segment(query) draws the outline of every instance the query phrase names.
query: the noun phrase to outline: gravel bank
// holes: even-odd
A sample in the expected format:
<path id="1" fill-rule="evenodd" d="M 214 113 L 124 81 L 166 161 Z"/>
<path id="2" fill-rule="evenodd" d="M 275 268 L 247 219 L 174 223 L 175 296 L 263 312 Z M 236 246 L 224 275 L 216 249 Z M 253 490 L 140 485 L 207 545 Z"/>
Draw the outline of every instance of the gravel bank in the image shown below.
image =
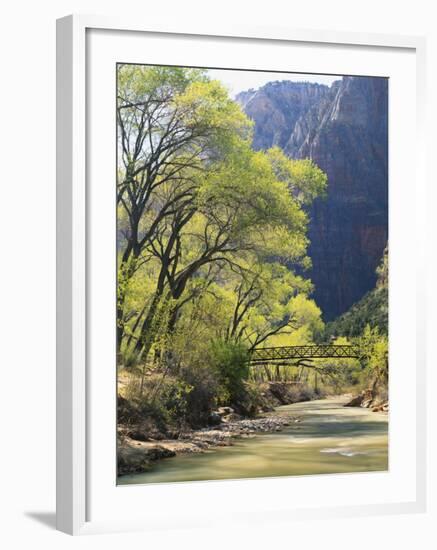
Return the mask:
<path id="1" fill-rule="evenodd" d="M 118 475 L 144 472 L 151 468 L 154 462 L 161 459 L 175 456 L 182 453 L 196 453 L 203 452 L 213 447 L 228 446 L 233 444 L 233 440 L 240 438 L 254 437 L 258 433 L 269 433 L 280 431 L 285 427 L 301 421 L 298 417 L 284 414 L 280 416 L 273 413 L 269 413 L 262 417 L 254 419 L 246 419 L 223 422 L 219 425 L 198 430 L 189 431 L 179 434 L 178 439 L 170 439 L 143 441 L 139 441 L 126 436 L 120 438 L 118 453 Z"/>

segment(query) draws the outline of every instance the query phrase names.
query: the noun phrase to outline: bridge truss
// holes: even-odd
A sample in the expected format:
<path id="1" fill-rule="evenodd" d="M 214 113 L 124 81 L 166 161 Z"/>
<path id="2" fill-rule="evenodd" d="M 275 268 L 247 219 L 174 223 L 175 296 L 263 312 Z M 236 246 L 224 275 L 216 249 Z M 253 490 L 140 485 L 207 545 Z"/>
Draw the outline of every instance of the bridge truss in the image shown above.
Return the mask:
<path id="1" fill-rule="evenodd" d="M 354 345 L 339 345 L 329 344 L 327 345 L 315 345 L 293 346 L 262 348 L 255 348 L 251 353 L 249 361 L 252 366 L 271 364 L 279 364 L 283 365 L 297 362 L 299 363 L 305 360 L 336 358 L 344 358 L 349 359 L 351 358 L 360 359 L 361 355 L 359 347 Z"/>

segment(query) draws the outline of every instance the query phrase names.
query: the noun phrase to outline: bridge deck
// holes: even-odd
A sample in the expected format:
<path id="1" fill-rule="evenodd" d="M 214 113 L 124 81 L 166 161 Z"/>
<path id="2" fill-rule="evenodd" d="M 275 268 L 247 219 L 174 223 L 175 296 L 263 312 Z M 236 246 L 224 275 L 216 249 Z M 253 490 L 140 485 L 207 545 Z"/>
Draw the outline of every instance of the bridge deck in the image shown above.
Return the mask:
<path id="1" fill-rule="evenodd" d="M 256 348 L 252 351 L 250 358 L 250 364 L 259 364 L 272 363 L 289 360 L 310 359 L 335 358 L 360 358 L 361 354 L 358 346 L 350 345 L 338 345 L 315 345 L 293 346 L 282 347 Z"/>

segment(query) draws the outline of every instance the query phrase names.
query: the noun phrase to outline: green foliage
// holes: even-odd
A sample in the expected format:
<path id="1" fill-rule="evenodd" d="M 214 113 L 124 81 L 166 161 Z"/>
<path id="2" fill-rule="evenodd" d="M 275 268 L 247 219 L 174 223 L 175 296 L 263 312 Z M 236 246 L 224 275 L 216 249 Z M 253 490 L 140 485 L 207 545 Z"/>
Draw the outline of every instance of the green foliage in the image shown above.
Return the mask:
<path id="1" fill-rule="evenodd" d="M 244 383 L 249 377 L 248 349 L 240 343 L 218 339 L 211 343 L 210 352 L 210 365 L 217 373 L 225 391 L 223 395 L 225 401 L 235 402 L 239 400 L 244 392 Z"/>
<path id="2" fill-rule="evenodd" d="M 364 371 L 364 365 L 361 360 L 349 358 L 337 358 L 324 362 L 324 368 L 330 376 L 330 380 L 336 392 L 340 392 L 352 387 L 356 387 L 355 391 L 366 383 L 366 374 Z M 344 336 L 335 338 L 332 342 L 333 344 L 341 346 L 354 344 L 356 342 Z"/>
<path id="3" fill-rule="evenodd" d="M 119 231 L 118 340 L 121 357 L 129 357 L 133 350 L 145 360 L 158 345 L 159 334 L 165 341 L 166 332 L 174 333 L 191 301 L 210 285 L 215 285 L 217 293 L 232 293 L 256 280 L 257 305 L 251 304 L 244 319 L 245 327 L 237 339 L 247 338 L 258 344 L 281 330 L 291 317 L 289 300 L 295 296 L 299 286 L 306 295 L 310 286 L 294 275 L 291 265 L 309 266 L 306 231 L 308 219 L 303 207 L 324 191 L 327 177 L 310 160 L 290 161 L 278 148 L 256 152 L 251 149 L 251 122 L 217 81 L 210 81 L 202 70 L 121 65 L 118 72 L 118 108 L 120 159 L 118 185 Z M 163 305 L 171 304 L 166 324 Z M 223 331 L 220 324 L 214 328 L 217 335 Z M 204 281 L 196 288 L 194 282 L 200 278 Z M 231 280 L 235 290 L 228 288 Z"/>
<path id="4" fill-rule="evenodd" d="M 151 375 L 145 377 L 129 371 L 130 378 L 123 393 L 131 407 L 133 407 L 142 418 L 151 417 L 163 432 L 167 426 L 182 427 L 188 422 L 189 400 L 193 387 L 182 379 L 171 376 Z"/>
<path id="5" fill-rule="evenodd" d="M 311 159 L 293 160 L 285 156 L 279 147 L 274 147 L 266 152 L 276 176 L 278 180 L 286 183 L 287 187 L 300 204 L 309 205 L 315 198 L 324 196 L 326 192 L 327 182 L 327 175 L 315 165 Z"/>
<path id="6" fill-rule="evenodd" d="M 184 366 L 180 374 L 185 383 L 189 384 L 192 390 L 188 396 L 186 402 L 187 412 L 186 419 L 189 425 L 193 427 L 200 427 L 206 425 L 212 410 L 221 402 L 225 402 L 228 397 L 227 393 L 218 376 L 216 371 L 208 364 L 191 364 Z"/>
<path id="7" fill-rule="evenodd" d="M 367 324 L 362 335 L 358 340 L 362 353 L 364 362 L 368 373 L 369 379 L 375 387 L 379 385 L 387 386 L 388 382 L 388 339 L 386 335 L 380 333 L 377 327 L 373 329 Z"/>
<path id="8" fill-rule="evenodd" d="M 180 423 L 182 421 L 186 420 L 187 414 L 189 410 L 189 401 L 190 395 L 193 390 L 193 386 L 180 379 L 168 378 L 164 381 L 163 386 L 157 394 L 161 403 L 161 406 L 172 419 Z"/>

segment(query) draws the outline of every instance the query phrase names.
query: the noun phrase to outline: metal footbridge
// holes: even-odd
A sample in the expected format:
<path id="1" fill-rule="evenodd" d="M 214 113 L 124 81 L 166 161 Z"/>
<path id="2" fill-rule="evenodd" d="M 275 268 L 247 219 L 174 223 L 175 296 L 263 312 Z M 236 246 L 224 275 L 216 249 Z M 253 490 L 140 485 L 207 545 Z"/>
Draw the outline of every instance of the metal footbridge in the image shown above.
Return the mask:
<path id="1" fill-rule="evenodd" d="M 326 345 L 308 345 L 294 346 L 276 347 L 256 348 L 252 350 L 249 361 L 252 366 L 268 364 L 288 364 L 292 362 L 306 360 L 335 358 L 356 359 L 360 359 L 362 355 L 359 346 L 353 345 L 340 345 L 328 344 Z"/>

